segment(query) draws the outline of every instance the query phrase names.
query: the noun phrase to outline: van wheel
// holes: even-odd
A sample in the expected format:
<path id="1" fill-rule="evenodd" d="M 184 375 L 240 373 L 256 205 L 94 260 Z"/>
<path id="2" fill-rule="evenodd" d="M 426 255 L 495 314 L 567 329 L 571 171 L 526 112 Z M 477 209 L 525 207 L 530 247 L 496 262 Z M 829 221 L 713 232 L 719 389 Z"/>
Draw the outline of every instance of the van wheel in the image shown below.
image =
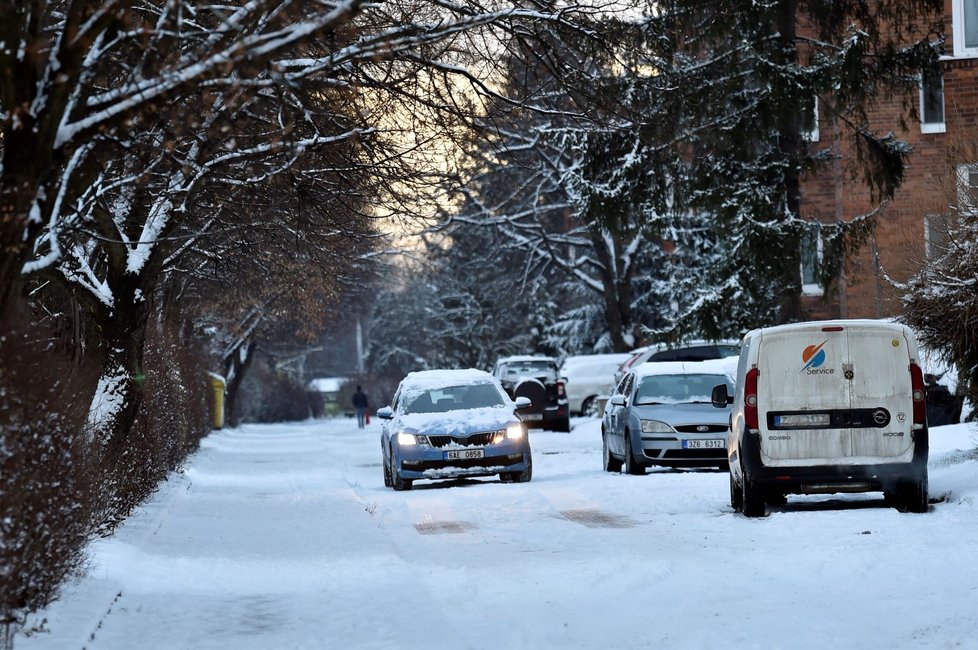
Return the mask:
<path id="1" fill-rule="evenodd" d="M 627 431 L 624 436 L 624 466 L 626 474 L 635 475 L 645 475 L 645 468 L 641 465 L 637 463 L 632 453 L 631 445 L 629 441 L 629 435 Z"/>
<path id="2" fill-rule="evenodd" d="M 606 472 L 620 472 L 622 467 L 622 462 L 612 456 L 609 448 L 606 434 L 602 432 L 603 454 L 603 467 Z"/>
<path id="3" fill-rule="evenodd" d="M 897 506 L 899 510 L 911 513 L 926 513 L 928 510 L 928 482 L 926 476 L 918 482 L 906 482 L 898 484 Z"/>
<path id="4" fill-rule="evenodd" d="M 730 487 L 730 504 L 735 512 L 742 512 L 743 501 L 741 489 L 739 485 L 737 485 L 731 472 L 729 477 Z"/>
<path id="5" fill-rule="evenodd" d="M 742 493 L 742 498 L 743 514 L 748 517 L 762 517 L 766 515 L 766 508 L 763 492 L 755 485 L 748 475 L 743 476 Z"/>

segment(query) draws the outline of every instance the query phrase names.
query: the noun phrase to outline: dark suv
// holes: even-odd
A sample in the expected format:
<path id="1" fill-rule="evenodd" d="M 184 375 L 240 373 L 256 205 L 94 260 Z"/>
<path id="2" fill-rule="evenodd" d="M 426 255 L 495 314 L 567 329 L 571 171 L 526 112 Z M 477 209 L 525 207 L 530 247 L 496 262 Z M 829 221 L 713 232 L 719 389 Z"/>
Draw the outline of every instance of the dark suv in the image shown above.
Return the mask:
<path id="1" fill-rule="evenodd" d="M 564 381 L 559 375 L 559 367 L 557 361 L 551 357 L 528 356 L 512 356 L 498 360 L 492 374 L 500 380 L 504 389 L 514 399 L 521 396 L 529 398 L 533 406 L 520 411 L 522 420 L 529 426 L 541 426 L 547 429 L 564 432 L 570 432 L 569 408 Z"/>

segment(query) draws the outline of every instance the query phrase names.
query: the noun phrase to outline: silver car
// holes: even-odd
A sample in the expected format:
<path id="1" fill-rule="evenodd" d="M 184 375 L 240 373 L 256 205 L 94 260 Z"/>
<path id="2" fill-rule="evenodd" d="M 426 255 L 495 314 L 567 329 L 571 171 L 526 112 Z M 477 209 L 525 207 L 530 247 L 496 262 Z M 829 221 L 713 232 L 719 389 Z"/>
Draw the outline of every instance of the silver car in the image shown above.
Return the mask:
<path id="1" fill-rule="evenodd" d="M 613 472 L 624 470 L 630 474 L 643 474 L 647 466 L 662 466 L 675 468 L 708 467 L 727 468 L 726 439 L 729 428 L 730 408 L 720 409 L 711 404 L 713 386 L 725 383 L 733 393 L 733 376 L 736 365 L 736 358 L 694 362 L 664 362 L 644 363 L 630 370 L 617 386 L 607 406 L 602 420 L 603 466 L 606 471 Z"/>

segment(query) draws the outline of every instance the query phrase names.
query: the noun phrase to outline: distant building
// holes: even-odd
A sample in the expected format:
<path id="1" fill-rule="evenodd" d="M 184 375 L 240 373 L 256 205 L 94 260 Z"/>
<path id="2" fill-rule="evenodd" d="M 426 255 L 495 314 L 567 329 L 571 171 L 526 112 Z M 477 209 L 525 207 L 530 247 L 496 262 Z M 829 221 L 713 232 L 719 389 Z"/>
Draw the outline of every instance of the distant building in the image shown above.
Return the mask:
<path id="1" fill-rule="evenodd" d="M 903 185 L 879 216 L 876 232 L 849 261 L 850 271 L 827 296 L 812 280 L 820 253 L 820 243 L 813 237 L 802 252 L 803 304 L 807 318 L 860 317 L 873 318 L 897 315 L 902 311 L 900 292 L 887 280 L 906 281 L 946 244 L 946 225 L 953 206 L 966 204 L 978 182 L 978 11 L 973 0 L 945 0 L 944 22 L 947 27 L 946 54 L 935 69 L 922 71 L 916 98 L 921 118 L 901 130 L 902 97 L 879 103 L 870 114 L 878 132 L 891 131 L 913 147 Z M 822 116 L 809 140 L 823 147 L 830 145 L 843 156 L 833 167 L 803 181 L 801 217 L 829 223 L 853 218 L 873 208 L 866 188 L 847 179 L 845 164 L 851 152 L 839 136 L 840 129 Z"/>

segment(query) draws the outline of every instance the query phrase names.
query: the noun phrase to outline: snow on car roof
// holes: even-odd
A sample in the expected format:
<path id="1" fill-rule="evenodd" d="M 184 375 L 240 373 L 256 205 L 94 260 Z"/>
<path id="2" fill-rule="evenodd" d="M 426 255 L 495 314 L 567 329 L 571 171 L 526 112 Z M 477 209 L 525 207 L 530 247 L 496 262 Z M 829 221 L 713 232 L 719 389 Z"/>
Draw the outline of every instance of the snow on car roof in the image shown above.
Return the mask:
<path id="1" fill-rule="evenodd" d="M 766 333 L 792 331 L 800 331 L 830 327 L 876 327 L 888 331 L 900 331 L 915 338 L 913 331 L 907 326 L 901 323 L 893 322 L 877 319 L 836 319 L 821 321 L 812 321 L 784 324 L 751 330 L 747 335 L 752 336 L 758 333 Z"/>
<path id="2" fill-rule="evenodd" d="M 401 388 L 405 390 L 425 390 L 442 388 L 472 383 L 495 383 L 494 377 L 485 371 L 474 369 L 433 369 L 422 371 L 416 371 L 408 373 L 401 382 Z"/>
<path id="3" fill-rule="evenodd" d="M 500 358 L 497 362 L 497 364 L 518 362 L 537 361 L 555 361 L 554 357 L 550 357 L 538 355 L 535 356 L 531 355 L 520 355 L 518 356 L 512 356 Z"/>
<path id="4" fill-rule="evenodd" d="M 634 371 L 637 378 L 659 375 L 715 374 L 732 375 L 731 367 L 735 372 L 737 357 L 692 362 L 678 361 L 656 362 L 645 362 L 635 367 Z"/>

